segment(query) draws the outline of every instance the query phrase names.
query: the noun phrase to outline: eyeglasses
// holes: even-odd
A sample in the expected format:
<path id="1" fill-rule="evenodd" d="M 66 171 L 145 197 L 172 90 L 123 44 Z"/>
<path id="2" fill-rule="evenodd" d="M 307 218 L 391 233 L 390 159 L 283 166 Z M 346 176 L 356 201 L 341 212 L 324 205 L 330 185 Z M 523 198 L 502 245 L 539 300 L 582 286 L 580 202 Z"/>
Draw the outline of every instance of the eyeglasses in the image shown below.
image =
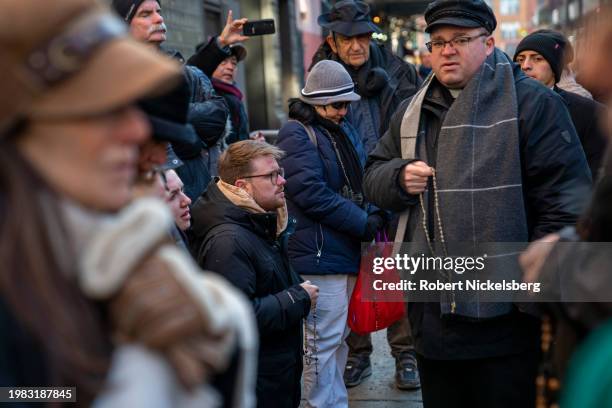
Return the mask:
<path id="1" fill-rule="evenodd" d="M 240 178 L 246 179 L 250 178 L 263 177 L 269 177 L 272 184 L 277 185 L 278 183 L 278 178 L 279 176 L 283 178 L 284 178 L 285 172 L 284 173 L 284 168 L 279 168 L 279 169 L 266 174 L 257 175 L 245 176 L 244 176 Z"/>
<path id="2" fill-rule="evenodd" d="M 481 37 L 490 35 L 486 32 L 473 36 L 459 36 L 452 39 L 448 41 L 440 40 L 433 40 L 425 44 L 429 52 L 437 51 L 438 52 L 443 50 L 448 43 L 453 49 L 465 48 L 471 40 Z"/>
<path id="3" fill-rule="evenodd" d="M 328 106 L 332 106 L 335 110 L 340 110 L 348 108 L 350 102 L 344 101 L 340 102 L 334 102 L 329 104 Z"/>
<path id="4" fill-rule="evenodd" d="M 351 43 L 354 40 L 361 42 L 370 41 L 372 38 L 372 33 L 367 33 L 361 34 L 354 36 L 345 36 L 338 33 L 333 33 L 333 36 L 336 41 L 341 44 L 344 45 Z"/>

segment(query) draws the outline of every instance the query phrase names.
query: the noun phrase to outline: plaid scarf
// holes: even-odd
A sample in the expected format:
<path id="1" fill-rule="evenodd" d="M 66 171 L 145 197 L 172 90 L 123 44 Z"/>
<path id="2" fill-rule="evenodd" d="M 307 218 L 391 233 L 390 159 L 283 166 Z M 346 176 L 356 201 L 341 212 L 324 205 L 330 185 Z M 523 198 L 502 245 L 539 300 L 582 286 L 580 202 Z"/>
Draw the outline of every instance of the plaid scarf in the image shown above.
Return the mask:
<path id="1" fill-rule="evenodd" d="M 519 139 L 517 98 L 511 61 L 504 53 L 496 48 L 455 100 L 446 115 L 438 137 L 436 168 L 440 213 L 449 255 L 453 256 L 453 243 L 473 243 L 474 253 L 480 253 L 487 248 L 483 243 L 524 242 L 528 240 L 527 221 L 523 199 Z M 413 98 L 404 115 L 401 127 L 401 140 L 402 158 L 427 157 L 424 142 L 417 143 L 422 104 L 434 76 L 432 74 Z M 466 292 L 456 292 L 457 307 L 455 314 L 473 318 L 490 318 L 508 313 L 511 309 L 511 303 L 479 303 Z M 425 235 L 421 223 L 423 215 L 418 205 L 401 214 L 396 241 L 410 240 L 420 249 L 427 248 Z M 510 257 L 502 256 L 486 263 L 486 272 L 502 273 L 507 277 L 516 277 L 517 270 Z M 451 313 L 448 293 L 443 293 L 440 304 L 443 315 Z M 428 204 L 431 191 L 427 191 L 423 201 Z"/>

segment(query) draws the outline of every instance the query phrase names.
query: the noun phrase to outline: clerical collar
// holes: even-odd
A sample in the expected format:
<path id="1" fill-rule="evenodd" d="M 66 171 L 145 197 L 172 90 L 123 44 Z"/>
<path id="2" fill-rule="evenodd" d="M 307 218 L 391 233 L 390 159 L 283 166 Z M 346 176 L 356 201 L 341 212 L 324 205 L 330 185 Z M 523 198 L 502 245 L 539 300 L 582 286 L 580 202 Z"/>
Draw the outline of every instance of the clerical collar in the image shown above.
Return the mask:
<path id="1" fill-rule="evenodd" d="M 453 98 L 453 99 L 457 99 L 457 98 L 462 91 L 462 89 L 456 89 L 446 88 L 448 89 L 450 93 Z"/>

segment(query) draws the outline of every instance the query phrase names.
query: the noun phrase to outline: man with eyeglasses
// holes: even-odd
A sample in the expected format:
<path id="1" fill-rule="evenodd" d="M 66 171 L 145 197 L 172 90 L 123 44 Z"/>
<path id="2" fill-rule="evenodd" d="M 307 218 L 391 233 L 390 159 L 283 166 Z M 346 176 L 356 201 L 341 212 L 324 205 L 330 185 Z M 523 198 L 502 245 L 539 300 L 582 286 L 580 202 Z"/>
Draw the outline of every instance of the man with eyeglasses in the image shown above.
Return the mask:
<path id="1" fill-rule="evenodd" d="M 314 55 L 310 69 L 320 60 L 329 59 L 339 62 L 347 69 L 355 84 L 355 91 L 361 96 L 361 100 L 352 103 L 347 119 L 356 126 L 363 140 L 367 152 L 371 151 L 380 137 L 387 129 L 391 116 L 400 103 L 406 98 L 414 94 L 420 85 L 420 80 L 414 65 L 406 63 L 382 45 L 372 41 L 372 34 L 381 32 L 379 28 L 371 22 L 370 7 L 366 2 L 359 0 L 340 0 L 327 12 L 318 17 L 319 25 L 328 30 L 329 34 Z"/>
<path id="2" fill-rule="evenodd" d="M 420 84 L 420 79 L 414 66 L 405 62 L 393 54 L 382 45 L 372 41 L 372 34 L 381 31 L 371 20 L 369 5 L 362 0 L 340 0 L 328 12 L 319 16 L 318 23 L 330 32 L 313 57 L 311 69 L 321 60 L 333 60 L 341 63 L 351 76 L 355 87 L 355 92 L 361 96 L 360 100 L 351 102 L 345 118 L 357 129 L 367 154 L 371 152 L 380 138 L 388 128 L 392 114 L 402 101 L 415 93 Z M 407 319 L 401 319 L 387 330 L 387 339 L 396 364 L 395 384 L 400 389 L 409 390 L 419 388 L 419 377 L 413 350 L 413 344 Z M 358 386 L 372 372 L 370 358 L 373 348 L 370 336 L 351 333 L 347 340 L 350 350 L 344 376 L 346 387 Z"/>
<path id="3" fill-rule="evenodd" d="M 469 242 L 476 246 L 489 242 L 527 242 L 575 223 L 589 194 L 591 178 L 584 153 L 563 102 L 554 92 L 531 80 L 495 45 L 492 33 L 496 27 L 496 17 L 483 0 L 436 0 L 428 6 L 425 13 L 433 73 L 414 96 L 403 103 L 392 118 L 390 127 L 368 159 L 364 184 L 365 195 L 380 208 L 401 212 L 396 241 L 409 242 L 431 256 L 441 256 L 455 249 L 459 242 Z M 427 302 L 411 302 L 408 307 L 420 372 L 424 407 L 528 407 L 535 405 L 535 384 L 540 344 L 537 310 L 533 304 L 512 304 L 500 296 L 487 304 L 465 291 L 443 292 Z M 485 264 L 487 276 L 518 272 L 517 268 L 490 261 Z M 419 279 L 431 279 L 431 272 L 419 272 Z M 450 279 L 457 279 L 457 274 L 450 272 Z"/>
<path id="4" fill-rule="evenodd" d="M 317 300 L 319 288 L 307 281 L 303 282 L 290 266 L 287 251 L 288 236 L 295 230 L 295 221 L 289 218 L 285 201 L 284 188 L 286 182 L 283 169 L 279 167 L 278 160 L 284 155 L 281 150 L 264 142 L 247 140 L 231 144 L 222 155 L 219 162 L 219 177 L 213 180 L 206 191 L 193 206 L 192 251 L 201 267 L 220 274 L 245 293 L 252 303 L 258 324 L 260 338 L 257 386 L 256 391 L 258 408 L 278 407 L 297 408 L 300 403 L 300 380 L 302 372 L 302 319 L 306 318 Z"/>

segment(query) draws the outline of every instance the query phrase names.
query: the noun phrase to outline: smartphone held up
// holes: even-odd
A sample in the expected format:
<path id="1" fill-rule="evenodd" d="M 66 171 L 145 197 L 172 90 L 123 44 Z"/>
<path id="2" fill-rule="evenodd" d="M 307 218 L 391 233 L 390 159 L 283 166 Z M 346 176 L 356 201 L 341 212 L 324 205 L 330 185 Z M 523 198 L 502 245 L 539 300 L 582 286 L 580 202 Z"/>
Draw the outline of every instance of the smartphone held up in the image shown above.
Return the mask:
<path id="1" fill-rule="evenodd" d="M 274 19 L 263 19 L 261 20 L 254 20 L 246 22 L 243 26 L 243 36 L 255 36 L 266 35 L 275 33 L 275 24 Z"/>

